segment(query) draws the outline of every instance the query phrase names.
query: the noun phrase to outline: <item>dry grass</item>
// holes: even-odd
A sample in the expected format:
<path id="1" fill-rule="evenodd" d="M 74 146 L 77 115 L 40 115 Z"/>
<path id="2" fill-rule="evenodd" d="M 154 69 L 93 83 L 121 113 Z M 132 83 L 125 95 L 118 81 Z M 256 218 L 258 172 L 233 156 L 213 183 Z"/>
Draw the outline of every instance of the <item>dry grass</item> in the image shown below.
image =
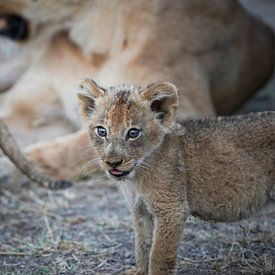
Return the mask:
<path id="1" fill-rule="evenodd" d="M 103 178 L 98 178 L 86 183 L 80 183 L 68 190 L 56 192 L 35 188 L 23 187 L 20 194 L 14 194 L 8 191 L 1 191 L 0 198 L 0 274 L 118 274 L 125 269 L 132 268 L 134 264 L 133 234 L 129 214 L 123 199 L 117 190 Z M 188 221 L 184 230 L 178 258 L 178 274 L 185 272 L 192 274 L 266 274 L 275 273 L 275 207 L 271 206 L 251 219 L 232 224 L 209 224 L 192 218 Z"/>

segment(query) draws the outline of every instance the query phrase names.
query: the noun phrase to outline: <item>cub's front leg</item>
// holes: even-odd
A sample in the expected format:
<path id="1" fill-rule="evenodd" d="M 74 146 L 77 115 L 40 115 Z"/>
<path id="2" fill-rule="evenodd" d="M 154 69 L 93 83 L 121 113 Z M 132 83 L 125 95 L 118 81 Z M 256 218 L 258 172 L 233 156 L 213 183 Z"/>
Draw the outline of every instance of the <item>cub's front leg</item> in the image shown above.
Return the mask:
<path id="1" fill-rule="evenodd" d="M 137 202 L 132 211 L 134 228 L 135 232 L 135 248 L 136 270 L 134 273 L 139 275 L 148 274 L 149 256 L 150 251 L 152 244 L 153 230 L 154 224 L 152 215 L 148 211 L 144 203 L 140 198 Z"/>
<path id="2" fill-rule="evenodd" d="M 165 275 L 174 274 L 176 263 L 177 250 L 179 245 L 182 233 L 183 226 L 188 213 L 187 209 L 182 209 L 182 207 L 174 207 L 169 204 L 166 211 L 157 212 L 154 221 L 154 225 L 153 242 L 150 255 L 149 268 L 149 275 Z"/>

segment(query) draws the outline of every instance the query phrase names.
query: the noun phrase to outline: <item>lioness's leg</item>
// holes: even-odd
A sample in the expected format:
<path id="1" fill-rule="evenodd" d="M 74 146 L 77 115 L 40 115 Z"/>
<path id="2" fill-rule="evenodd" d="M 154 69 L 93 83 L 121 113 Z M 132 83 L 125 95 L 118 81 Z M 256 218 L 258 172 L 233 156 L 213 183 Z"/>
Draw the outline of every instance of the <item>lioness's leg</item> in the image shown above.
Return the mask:
<path id="1" fill-rule="evenodd" d="M 61 137 L 49 142 L 44 142 L 29 146 L 26 150 L 27 156 L 43 170 L 53 177 L 64 179 L 76 179 L 82 176 L 88 176 L 101 171 L 94 149 L 90 145 L 90 140 L 87 131 L 79 131 L 79 132 Z"/>
<path id="2" fill-rule="evenodd" d="M 49 175 L 55 178 L 63 180 L 64 179 L 69 179 L 74 180 L 82 176 L 88 176 L 94 173 L 101 171 L 99 166 L 97 165 L 98 161 L 93 150 L 89 145 L 89 139 L 88 134 L 84 132 L 79 132 L 62 137 L 49 142 L 42 142 L 28 147 L 25 151 L 27 158 L 35 163 L 40 168 Z M 22 175 L 9 160 L 4 156 L 0 158 L 0 186 L 2 187 L 15 189 L 21 185 L 26 179 Z"/>

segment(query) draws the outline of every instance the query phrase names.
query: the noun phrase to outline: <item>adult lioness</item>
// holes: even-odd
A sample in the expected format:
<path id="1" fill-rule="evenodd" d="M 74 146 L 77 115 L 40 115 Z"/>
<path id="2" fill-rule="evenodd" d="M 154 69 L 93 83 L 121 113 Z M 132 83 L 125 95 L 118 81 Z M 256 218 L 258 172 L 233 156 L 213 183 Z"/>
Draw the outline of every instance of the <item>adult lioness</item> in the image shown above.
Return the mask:
<path id="1" fill-rule="evenodd" d="M 184 222 L 188 215 L 196 215 L 206 220 L 224 222 L 234 221 L 247 217 L 274 197 L 275 183 L 275 112 L 256 113 L 242 116 L 187 120 L 179 124 L 175 122 L 175 113 L 178 103 L 177 87 L 169 83 L 154 83 L 143 89 L 135 86 L 124 86 L 101 88 L 94 82 L 88 79 L 81 84 L 81 91 L 79 95 L 82 113 L 87 125 L 92 145 L 96 150 L 97 157 L 101 166 L 111 178 L 116 179 L 130 207 L 133 218 L 135 233 L 136 271 L 132 274 L 168 275 L 174 272 L 177 250 L 180 240 Z"/>
<path id="2" fill-rule="evenodd" d="M 2 32 L 7 36 L 24 38 L 22 46 L 23 50 L 21 65 L 30 62 L 27 70 L 10 90 L 1 111 L 3 117 L 9 125 L 23 125 L 27 128 L 31 126 L 33 120 L 58 111 L 63 108 L 65 115 L 76 127 L 80 127 L 77 111 L 76 95 L 70 91 L 82 76 L 91 75 L 102 84 L 134 83 L 143 85 L 159 79 L 174 82 L 180 89 L 180 96 L 178 117 L 183 118 L 187 116 L 211 115 L 230 112 L 266 82 L 271 75 L 273 66 L 273 35 L 270 29 L 259 20 L 247 13 L 236 0 L 171 1 L 167 0 L 154 0 L 128 1 L 122 0 L 106 1 L 75 0 L 65 1 L 38 1 L 22 0 L 1 2 L 3 16 L 2 21 L 9 18 L 2 26 L 7 27 L 14 17 L 8 17 L 15 14 L 21 17 L 19 22 L 29 27 L 28 33 L 21 33 L 22 27 L 12 28 L 13 36 L 8 31 Z M 84 161 L 78 161 L 79 155 L 87 152 L 88 138 L 84 131 L 72 135 L 63 137 L 55 141 L 37 144 L 28 148 L 29 157 L 50 174 L 60 178 L 74 178 L 78 176 Z M 6 75 L 11 75 L 10 59 L 7 66 L 0 71 Z M 57 108 L 48 110 L 55 103 Z M 87 155 L 93 156 L 92 150 Z"/>

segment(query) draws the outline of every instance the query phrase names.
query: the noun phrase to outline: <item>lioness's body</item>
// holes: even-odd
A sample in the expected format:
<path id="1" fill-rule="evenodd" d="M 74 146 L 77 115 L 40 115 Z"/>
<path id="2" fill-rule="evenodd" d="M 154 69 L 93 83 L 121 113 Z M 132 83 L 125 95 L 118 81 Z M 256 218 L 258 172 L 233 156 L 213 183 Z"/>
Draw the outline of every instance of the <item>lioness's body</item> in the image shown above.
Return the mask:
<path id="1" fill-rule="evenodd" d="M 136 1 L 115 0 L 111 1 L 92 1 L 88 0 L 70 1 L 33 1 L 23 0 L 16 7 L 16 1 L 7 1 L 3 3 L 4 11 L 19 13 L 30 21 L 31 36 L 23 45 L 22 63 L 31 63 L 9 92 L 1 113 L 9 125 L 23 125 L 30 129 L 33 121 L 45 117 L 52 117 L 56 112 L 60 116 L 60 109 L 76 128 L 80 128 L 77 110 L 76 96 L 72 91 L 80 78 L 90 75 L 104 85 L 124 83 L 134 83 L 140 85 L 145 85 L 153 81 L 165 79 L 174 83 L 180 88 L 178 119 L 192 116 L 211 115 L 230 112 L 266 82 L 272 73 L 274 59 L 273 54 L 273 35 L 271 30 L 261 22 L 246 12 L 236 0 L 171 1 L 167 0 L 151 1 L 146 0 Z M 55 141 L 37 144 L 28 149 L 30 158 L 50 174 L 62 178 L 77 178 L 84 163 L 77 161 L 79 154 L 87 150 L 88 140 L 86 133 L 79 132 L 71 136 L 65 136 Z M 1 70 L 2 74 L 11 75 L 11 58 Z"/>
<path id="2" fill-rule="evenodd" d="M 177 104 L 177 90 L 174 85 L 167 83 L 152 84 L 145 88 L 121 86 L 104 89 L 89 80 L 85 80 L 81 85 L 80 99 L 82 114 L 87 124 L 92 146 L 96 149 L 96 153 L 99 164 L 112 178 L 116 179 L 128 202 L 133 218 L 135 233 L 137 274 L 166 275 L 174 272 L 177 251 L 184 222 L 188 215 L 196 215 L 207 221 L 229 222 L 248 217 L 274 197 L 275 183 L 275 112 L 258 113 L 241 116 L 194 120 L 186 120 L 180 124 L 174 121 Z"/>

